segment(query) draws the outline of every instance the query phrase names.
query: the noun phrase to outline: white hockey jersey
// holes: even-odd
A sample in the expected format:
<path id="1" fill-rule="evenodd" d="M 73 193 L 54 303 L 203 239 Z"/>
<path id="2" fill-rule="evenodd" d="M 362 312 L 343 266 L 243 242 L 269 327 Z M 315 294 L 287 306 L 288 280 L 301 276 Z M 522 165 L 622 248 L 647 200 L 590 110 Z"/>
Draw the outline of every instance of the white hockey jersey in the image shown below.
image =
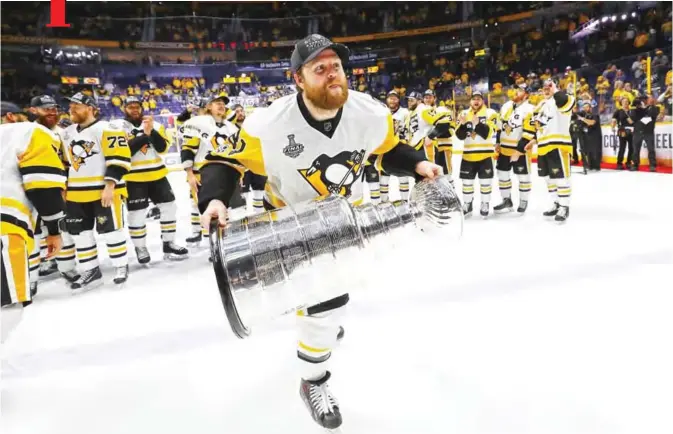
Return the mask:
<path id="1" fill-rule="evenodd" d="M 0 160 L 2 186 L 0 202 L 1 222 L 1 227 L 0 231 L 2 235 L 15 234 L 21 236 L 26 242 L 28 246 L 28 251 L 32 251 L 33 245 L 34 218 L 35 208 L 28 198 L 26 192 L 31 190 L 55 188 L 65 189 L 66 182 L 63 166 L 58 156 L 57 151 L 60 143 L 58 137 L 46 128 L 36 123 L 27 122 L 0 125 Z M 56 219 L 64 217 L 60 215 L 43 216 Z"/>
<path id="2" fill-rule="evenodd" d="M 168 173 L 161 155 L 167 152 L 169 146 L 164 126 L 156 121 L 153 121 L 154 129 L 168 144 L 163 151 L 160 151 L 150 144 L 145 145 L 131 157 L 131 167 L 130 171 L 126 176 L 124 180 L 134 182 L 149 182 L 158 180 L 164 178 Z M 126 119 L 119 119 L 109 122 L 112 129 L 124 131 L 129 142 L 137 137 L 145 135 L 142 125 L 136 127 L 135 125 Z"/>
<path id="3" fill-rule="evenodd" d="M 460 114 L 465 116 L 467 120 L 466 125 L 470 131 L 464 139 L 463 159 L 467 161 L 480 161 L 494 157 L 498 126 L 498 113 L 483 105 L 476 114 L 471 108 L 465 110 Z M 489 127 L 489 135 L 485 138 L 474 132 L 474 128 L 478 123 L 485 124 Z"/>
<path id="4" fill-rule="evenodd" d="M 126 133 L 122 130 L 113 128 L 108 121 L 98 120 L 83 129 L 74 124 L 64 130 L 64 141 L 69 164 L 67 193 L 66 200 L 74 202 L 92 202 L 100 199 L 107 179 L 116 183 L 115 192 L 123 196 L 127 196 L 126 184 L 124 178 L 130 169 L 131 163 L 130 149 L 126 137 Z"/>
<path id="5" fill-rule="evenodd" d="M 373 153 L 378 156 L 374 165 L 381 169 L 382 155 L 398 145 L 399 140 L 395 133 L 392 115 L 386 106 L 368 95 L 351 90 L 344 106 L 333 120 L 325 121 L 316 121 L 310 117 L 300 94 L 290 95 L 280 98 L 267 108 L 254 111 L 245 121 L 234 143 L 222 151 L 211 154 L 209 160 L 230 165 L 243 172 L 246 168 L 259 175 L 268 177 L 266 196 L 267 201 L 274 206 L 279 207 L 334 193 L 347 197 L 352 203 L 358 203 L 362 197 L 362 171 L 368 156 Z"/>
<path id="6" fill-rule="evenodd" d="M 434 107 L 419 103 L 414 110 L 410 110 L 407 119 L 407 129 L 410 136 L 409 139 L 409 144 L 415 148 L 419 149 L 422 147 L 424 140 L 431 131 L 436 120 L 436 112 Z"/>
<path id="7" fill-rule="evenodd" d="M 540 102 L 538 106 L 535 110 L 535 115 L 533 120 L 536 125 L 537 135 L 537 149 L 538 155 L 544 155 L 555 149 L 559 149 L 565 152 L 572 152 L 572 141 L 570 135 L 570 126 L 572 111 L 575 101 L 573 96 L 560 91 L 553 96 Z"/>
<path id="8" fill-rule="evenodd" d="M 503 105 L 500 112 L 500 153 L 506 156 L 511 156 L 513 155 L 520 140 L 524 135 L 525 125 L 530 129 L 534 108 L 527 100 L 517 106 L 511 99 Z"/>
<path id="9" fill-rule="evenodd" d="M 235 125 L 230 122 L 225 120 L 221 124 L 217 124 L 214 118 L 210 115 L 202 115 L 193 117 L 183 124 L 183 132 L 181 154 L 184 169 L 192 167 L 195 172 L 198 172 L 201 167 L 205 163 L 205 159 L 208 154 L 219 149 L 221 151 L 227 146 L 229 137 L 234 136 L 239 130 Z"/>
<path id="10" fill-rule="evenodd" d="M 392 115 L 394 125 L 395 133 L 399 138 L 401 140 L 408 141 L 410 137 L 407 137 L 407 119 L 409 115 L 409 110 L 400 106 Z"/>

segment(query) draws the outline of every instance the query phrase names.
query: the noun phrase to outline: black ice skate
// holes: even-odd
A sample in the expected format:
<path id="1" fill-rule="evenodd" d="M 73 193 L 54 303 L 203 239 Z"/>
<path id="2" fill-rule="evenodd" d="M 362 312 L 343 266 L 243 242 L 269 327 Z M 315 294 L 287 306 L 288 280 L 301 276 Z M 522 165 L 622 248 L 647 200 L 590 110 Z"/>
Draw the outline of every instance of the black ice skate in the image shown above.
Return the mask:
<path id="1" fill-rule="evenodd" d="M 75 270 L 77 269 L 73 269 L 63 272 L 61 272 L 61 276 L 66 279 L 69 283 L 73 283 L 79 279 L 80 278 L 80 274 Z"/>
<path id="2" fill-rule="evenodd" d="M 83 290 L 88 290 L 103 284 L 102 274 L 99 267 L 94 268 L 89 270 L 84 271 L 76 281 L 71 284 L 71 289 L 75 292 L 79 292 Z"/>
<path id="3" fill-rule="evenodd" d="M 465 217 L 468 217 L 472 215 L 473 207 L 472 202 L 467 202 L 463 204 L 463 212 Z"/>
<path id="4" fill-rule="evenodd" d="M 543 216 L 548 217 L 552 217 L 556 216 L 559 210 L 559 206 L 558 202 L 554 202 L 552 208 L 547 211 L 546 210 L 543 214 Z"/>
<path id="5" fill-rule="evenodd" d="M 568 219 L 569 215 L 569 207 L 567 206 L 560 206 L 558 212 L 555 217 L 555 221 L 561 223 L 565 222 Z"/>
<path id="6" fill-rule="evenodd" d="M 497 214 L 512 212 L 514 207 L 511 198 L 505 198 L 502 203 L 494 207 L 494 212 Z"/>
<path id="7" fill-rule="evenodd" d="M 163 247 L 164 259 L 173 260 L 182 260 L 188 258 L 188 251 L 187 249 L 172 242 L 164 242 Z"/>
<path id="8" fill-rule="evenodd" d="M 160 219 L 160 212 L 159 208 L 155 206 L 155 207 L 150 208 L 146 216 L 147 219 L 156 220 Z"/>
<path id="9" fill-rule="evenodd" d="M 488 217 L 490 212 L 490 206 L 488 202 L 482 202 L 480 208 L 480 215 L 484 218 Z"/>
<path id="10" fill-rule="evenodd" d="M 202 239 L 202 235 L 199 231 L 199 233 L 195 233 L 190 237 L 186 239 L 186 243 L 189 245 L 193 246 L 197 246 L 199 245 Z"/>
<path id="11" fill-rule="evenodd" d="M 140 264 L 146 264 L 150 262 L 151 258 L 149 251 L 146 247 L 137 247 L 135 248 L 137 260 Z"/>
<path id="12" fill-rule="evenodd" d="M 37 293 L 38 287 L 38 282 L 31 282 L 30 285 L 30 294 L 31 298 L 35 297 Z"/>
<path id="13" fill-rule="evenodd" d="M 115 271 L 115 275 L 112 281 L 116 284 L 120 284 L 125 283 L 128 277 L 128 265 L 124 265 L 126 266 L 116 267 Z"/>
<path id="14" fill-rule="evenodd" d="M 55 260 L 51 259 L 43 262 L 40 265 L 39 271 L 38 273 L 39 277 L 44 277 L 52 274 L 58 270 L 57 264 Z"/>
<path id="15" fill-rule="evenodd" d="M 517 213 L 518 213 L 522 214 L 526 212 L 528 204 L 528 201 L 526 200 L 520 200 L 520 203 L 518 208 L 517 209 Z"/>
<path id="16" fill-rule="evenodd" d="M 321 426 L 328 429 L 334 429 L 339 427 L 342 423 L 342 418 L 337 401 L 328 388 L 327 382 L 331 375 L 328 370 L 322 379 L 309 381 L 302 379 L 300 386 L 300 394 L 305 404 L 311 413 L 313 419 Z"/>

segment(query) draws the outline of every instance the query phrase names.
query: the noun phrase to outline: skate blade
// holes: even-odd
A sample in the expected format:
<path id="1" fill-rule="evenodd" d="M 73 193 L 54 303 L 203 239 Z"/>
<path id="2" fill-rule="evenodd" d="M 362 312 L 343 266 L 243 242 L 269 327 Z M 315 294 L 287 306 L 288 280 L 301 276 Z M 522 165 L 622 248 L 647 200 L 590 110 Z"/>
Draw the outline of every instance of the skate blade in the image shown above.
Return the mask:
<path id="1" fill-rule="evenodd" d="M 112 283 L 116 289 L 123 289 L 128 281 L 128 276 L 127 279 L 123 281 L 118 283 L 113 280 Z"/>
<path id="2" fill-rule="evenodd" d="M 100 279 L 95 281 L 87 285 L 80 288 L 75 289 L 71 289 L 72 295 L 79 295 L 90 291 L 99 287 L 103 286 L 104 283 L 102 278 Z"/>
<path id="3" fill-rule="evenodd" d="M 506 209 L 498 210 L 494 210 L 494 214 L 505 214 L 513 212 L 515 210 L 512 208 L 504 208 Z"/>
<path id="4" fill-rule="evenodd" d="M 188 259 L 189 257 L 187 254 L 183 255 L 165 254 L 164 256 L 164 260 L 177 261 L 182 261 Z"/>

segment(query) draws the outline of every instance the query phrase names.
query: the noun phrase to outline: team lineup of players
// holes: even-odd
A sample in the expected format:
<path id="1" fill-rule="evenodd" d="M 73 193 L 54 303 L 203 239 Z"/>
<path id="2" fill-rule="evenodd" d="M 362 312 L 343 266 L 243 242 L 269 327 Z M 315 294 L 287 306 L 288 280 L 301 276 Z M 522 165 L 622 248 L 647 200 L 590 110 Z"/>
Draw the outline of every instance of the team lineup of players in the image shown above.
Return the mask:
<path id="1" fill-rule="evenodd" d="M 141 103 L 136 97 L 128 97 L 124 105 L 125 118 L 108 122 L 97 118 L 97 105 L 92 97 L 79 93 L 69 99 L 72 125 L 64 129 L 55 125 L 58 115 L 55 101 L 49 96 L 35 97 L 31 103 L 38 122 L 52 130 L 60 138 L 59 154 L 67 170 L 66 217 L 68 232 L 63 232 L 63 247 L 55 260 L 45 261 L 46 243 L 39 223 L 35 232 L 37 242 L 29 257 L 31 292 L 35 294 L 39 277 L 58 271 L 71 285 L 73 292 L 101 284 L 103 277 L 99 266 L 94 228 L 105 241 L 115 272 L 113 283 L 124 283 L 129 275 L 125 229 L 130 236 L 139 263 L 146 264 L 152 259 L 146 246 L 148 205 L 153 203 L 158 211 L 165 259 L 178 260 L 188 257 L 188 249 L 175 243 L 177 209 L 174 196 L 161 155 L 170 147 L 164 126 L 144 115 Z M 427 159 L 442 166 L 446 174 L 452 175 L 452 139 L 456 137 L 464 142 L 459 178 L 462 182 L 463 206 L 466 217 L 472 215 L 475 178 L 479 179 L 481 205 L 480 215 L 489 216 L 493 176 L 496 171 L 502 202 L 492 208 L 496 213 L 513 212 L 511 171 L 517 175 L 519 194 L 518 213 L 526 212 L 531 188 L 531 147 L 538 144 L 538 172 L 546 181 L 554 205 L 544 215 L 563 222 L 569 216 L 571 140 L 568 131 L 574 101 L 571 96 L 557 90 L 553 81 L 549 79 L 542 88 L 546 98 L 535 107 L 529 103 L 526 85 L 518 86 L 512 99 L 502 106 L 500 113 L 486 107 L 481 92 L 473 92 L 469 108 L 458 114 L 457 119 L 446 107 L 435 107 L 435 91 L 411 92 L 407 99 L 408 109 L 400 106 L 400 97 L 394 90 L 388 93 L 386 103 L 392 114 L 396 134 L 409 145 L 424 152 Z M 210 152 L 227 146 L 229 137 L 234 136 L 245 119 L 245 110 L 239 105 L 230 110 L 226 96 L 214 96 L 178 115 L 178 139 L 184 169 L 190 189 L 192 235 L 185 241 L 190 246 L 199 245 L 205 230 L 201 226 L 197 199 L 200 182 L 200 170 Z M 374 165 L 375 156 L 371 155 L 364 170 L 371 202 L 387 201 L 389 196 L 389 175 Z M 265 178 L 246 170 L 243 180 L 252 191 L 254 211 L 263 211 Z M 411 177 L 400 177 L 399 192 L 402 200 L 408 200 Z M 126 223 L 123 214 L 124 201 L 128 211 Z"/>

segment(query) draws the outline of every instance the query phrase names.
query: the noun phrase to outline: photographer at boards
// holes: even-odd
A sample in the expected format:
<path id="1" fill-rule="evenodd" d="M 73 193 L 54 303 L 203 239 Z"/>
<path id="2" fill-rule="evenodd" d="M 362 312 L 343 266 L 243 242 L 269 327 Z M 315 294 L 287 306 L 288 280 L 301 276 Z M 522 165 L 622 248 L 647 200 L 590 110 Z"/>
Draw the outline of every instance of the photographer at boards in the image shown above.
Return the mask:
<path id="1" fill-rule="evenodd" d="M 597 171 L 601 170 L 600 166 L 602 157 L 602 136 L 599 116 L 592 113 L 591 102 L 585 101 L 577 115 L 577 119 L 581 128 L 581 133 L 580 140 L 583 157 L 588 157 L 588 164 L 584 165 L 585 169 Z"/>
<path id="2" fill-rule="evenodd" d="M 640 163 L 640 152 L 644 141 L 647 147 L 650 172 L 656 172 L 656 159 L 654 135 L 655 125 L 660 109 L 655 104 L 655 99 L 650 95 L 642 97 L 636 98 L 634 101 L 631 116 L 634 122 L 633 143 L 633 152 L 631 159 L 633 163 L 630 171 L 638 171 Z"/>

